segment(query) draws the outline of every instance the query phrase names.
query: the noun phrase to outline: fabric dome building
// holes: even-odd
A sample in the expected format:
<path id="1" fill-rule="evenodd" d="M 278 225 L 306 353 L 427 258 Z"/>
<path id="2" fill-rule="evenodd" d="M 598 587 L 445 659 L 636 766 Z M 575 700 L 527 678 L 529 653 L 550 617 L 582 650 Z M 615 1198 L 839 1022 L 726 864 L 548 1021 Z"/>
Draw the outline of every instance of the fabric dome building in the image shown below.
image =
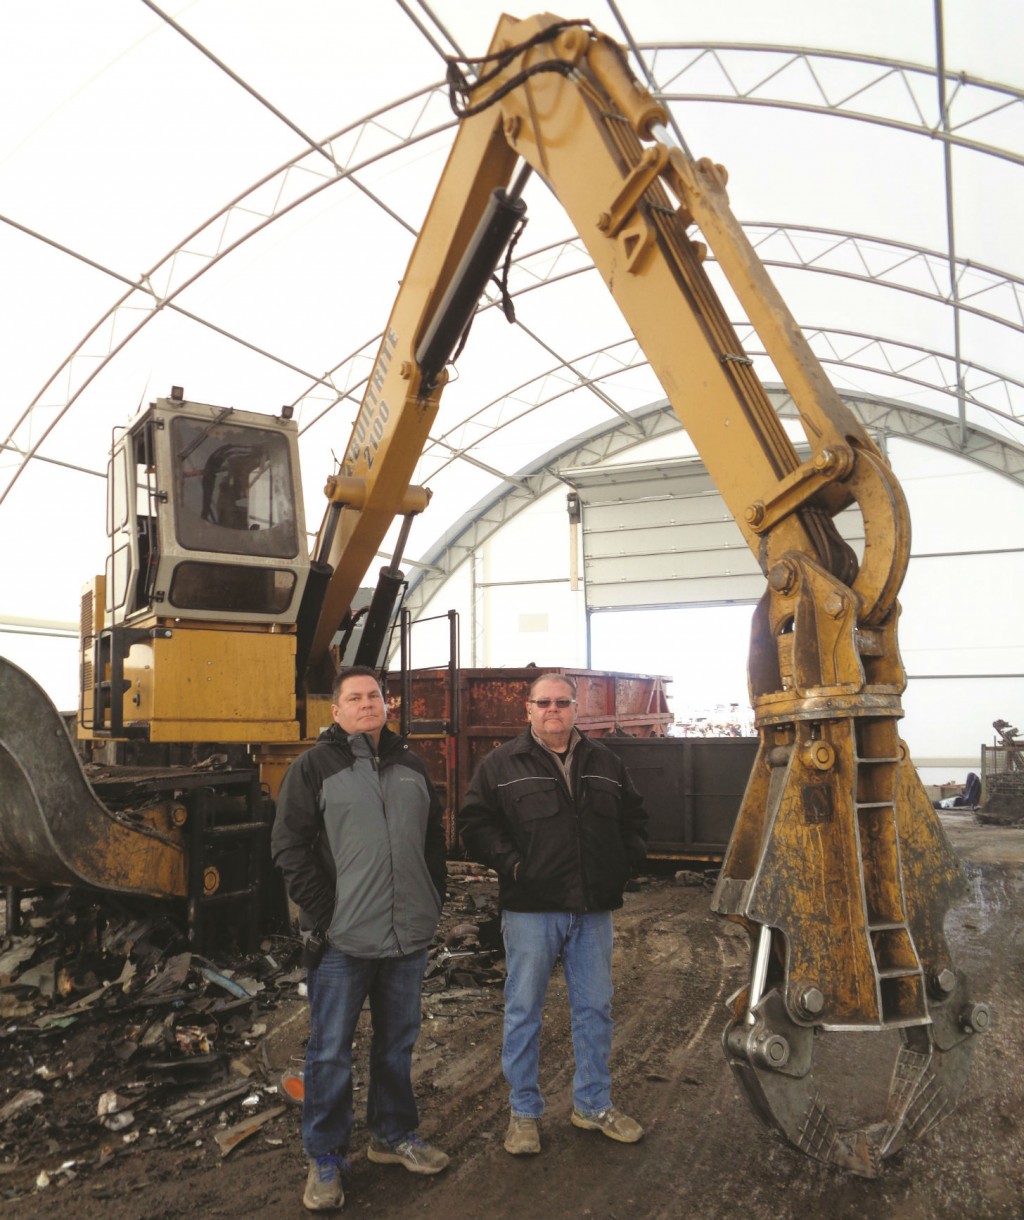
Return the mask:
<path id="1" fill-rule="evenodd" d="M 504 5 L 404 2 L 358 10 L 322 3 L 207 1 L 176 12 L 147 3 L 55 3 L 10 14 L 2 49 L 7 116 L 0 153 L 5 358 L 0 376 L 0 519 L 8 578 L 0 605 L 5 654 L 38 677 L 62 707 L 76 701 L 76 621 L 80 586 L 105 563 L 104 478 L 112 436 L 141 405 L 179 385 L 195 400 L 275 414 L 288 403 L 299 423 L 307 522 L 314 528 L 323 509 L 322 484 L 345 447 L 393 298 L 455 133 L 442 56 L 483 54 Z M 586 16 L 626 47 L 635 71 L 666 104 L 687 147 L 728 167 L 731 206 L 841 396 L 888 455 L 909 500 L 914 533 L 899 636 L 909 679 L 904 730 L 922 775 L 937 782 L 973 767 L 994 718 L 1019 715 L 1024 659 L 1014 612 L 1024 589 L 1020 528 L 1024 493 L 1022 249 L 1014 233 L 1023 193 L 1024 102 L 1017 47 L 1024 17 L 996 2 L 786 6 L 777 11 L 739 0 L 692 13 L 644 0 L 601 1 Z M 482 302 L 413 479 L 433 492 L 403 557 L 414 619 L 459 612 L 464 666 L 569 665 L 663 673 L 673 678 L 675 707 L 743 701 L 748 621 L 764 580 L 569 220 L 537 180 L 526 189 L 530 223 L 515 249 L 508 282 L 517 317 L 509 326 L 492 292 Z M 795 427 L 781 380 L 713 260 L 708 272 L 788 431 Z M 440 662 L 446 629 L 417 632 L 414 664 Z"/>

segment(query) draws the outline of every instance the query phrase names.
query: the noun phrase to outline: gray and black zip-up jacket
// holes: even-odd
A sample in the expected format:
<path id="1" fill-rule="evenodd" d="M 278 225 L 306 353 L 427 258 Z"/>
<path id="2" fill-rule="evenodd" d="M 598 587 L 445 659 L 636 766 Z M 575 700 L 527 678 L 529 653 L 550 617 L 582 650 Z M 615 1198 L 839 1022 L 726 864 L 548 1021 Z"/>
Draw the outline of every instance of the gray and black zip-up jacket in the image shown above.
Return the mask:
<path id="1" fill-rule="evenodd" d="M 619 756 L 581 733 L 572 753 L 571 790 L 557 758 L 540 744 L 528 728 L 514 739 L 501 745 L 481 760 L 466 795 L 458 818 L 462 840 L 471 858 L 494 868 L 499 876 L 499 906 L 514 911 L 605 911 L 622 907 L 624 884 L 645 858 L 646 817 L 642 800 Z"/>
<path id="2" fill-rule="evenodd" d="M 347 735 L 336 723 L 320 734 L 317 744 L 291 764 L 281 785 L 271 840 L 273 859 L 282 872 L 290 898 L 300 907 L 302 927 L 325 931 L 330 944 L 348 954 L 364 958 L 402 956 L 422 949 L 431 943 L 438 921 L 445 891 L 446 863 L 443 808 L 422 762 L 404 739 L 384 727 L 376 751 L 371 735 Z"/>

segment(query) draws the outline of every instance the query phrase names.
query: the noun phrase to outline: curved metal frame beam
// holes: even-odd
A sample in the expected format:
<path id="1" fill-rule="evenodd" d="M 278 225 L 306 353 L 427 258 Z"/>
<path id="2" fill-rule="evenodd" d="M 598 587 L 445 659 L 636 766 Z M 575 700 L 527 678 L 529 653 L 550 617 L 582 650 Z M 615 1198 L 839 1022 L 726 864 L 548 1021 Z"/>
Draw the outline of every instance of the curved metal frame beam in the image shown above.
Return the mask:
<path id="1" fill-rule="evenodd" d="M 663 400 L 633 415 L 642 435 L 619 422 L 581 434 L 562 447 L 552 450 L 515 476 L 513 480 L 477 504 L 425 551 L 410 580 L 406 605 L 416 619 L 447 580 L 496 532 L 555 486 L 569 486 L 561 470 L 602 463 L 629 451 L 640 443 L 679 431 L 681 426 L 668 400 Z M 961 449 L 959 420 L 893 400 L 852 393 L 841 393 L 841 398 L 868 429 L 886 438 L 899 437 L 959 455 L 1024 487 L 1024 445 L 1017 445 L 983 428 L 968 427 L 968 450 Z M 784 386 L 765 386 L 770 398 L 782 418 L 797 419 L 797 413 Z"/>
<path id="2" fill-rule="evenodd" d="M 14 482 L 79 396 L 109 362 L 150 321 L 210 269 L 260 231 L 339 181 L 353 180 L 356 173 L 396 151 L 434 136 L 454 126 L 454 119 L 432 126 L 425 126 L 430 104 L 442 94 L 438 85 L 422 90 L 351 124 L 264 177 L 196 229 L 139 278 L 97 322 L 41 388 L 0 447 L 0 454 L 14 453 L 18 460 L 12 475 L 0 465 L 0 505 L 4 501 Z M 395 140 L 394 119 L 404 106 L 410 109 L 407 135 Z M 385 136 L 385 147 L 360 156 L 374 130 Z M 44 400 L 48 391 L 62 383 L 66 391 L 53 403 Z M 328 171 L 324 167 L 324 149 L 329 150 Z M 389 123 L 379 122 L 386 114 Z"/>
<path id="3" fill-rule="evenodd" d="M 15 454 L 16 464 L 0 471 L 0 504 L 23 469 L 90 382 L 144 325 L 210 268 L 250 237 L 336 181 L 351 180 L 358 170 L 398 150 L 452 127 L 452 120 L 427 129 L 424 122 L 432 102 L 445 96 L 442 86 L 419 91 L 348 126 L 259 181 L 186 238 L 139 280 L 97 323 L 42 388 L 0 448 L 0 455 Z M 1024 104 L 1023 92 L 962 74 L 943 73 L 943 80 L 951 89 L 939 114 L 917 96 L 916 84 L 936 81 L 937 70 L 883 58 L 791 47 L 768 47 L 754 44 L 654 43 L 640 45 L 640 54 L 651 56 L 663 82 L 660 93 L 667 102 L 727 102 L 804 110 L 890 126 L 1023 164 L 1024 154 L 963 136 L 962 131 Z M 709 56 L 720 68 L 733 93 L 688 93 L 670 90 Z M 907 116 L 887 116 L 856 108 L 872 90 L 899 81 L 907 97 Z M 774 57 L 752 84 L 742 89 L 734 82 L 740 72 L 728 62 L 733 55 Z M 989 288 L 1011 283 L 1018 319 L 1014 324 L 979 309 L 975 312 L 1020 329 L 1022 316 L 1020 280 L 985 267 Z M 820 95 L 814 103 L 784 97 L 779 84 L 799 77 L 804 90 L 809 78 Z M 846 67 L 842 94 L 822 83 L 826 64 L 840 60 Z M 379 126 L 390 146 L 355 161 L 370 131 Z M 396 141 L 393 136 L 394 116 L 405 106 L 413 111 L 408 133 Z M 871 242 L 876 248 L 900 246 L 855 234 L 834 234 L 843 243 Z M 826 232 L 764 225 L 769 235 Z M 336 403 L 352 393 L 351 386 L 342 391 L 315 381 Z M 944 257 L 919 248 L 901 247 L 926 262 Z M 958 309 L 969 309 L 962 296 L 957 300 L 938 292 L 933 296 Z M 847 75 L 850 65 L 859 65 L 864 78 L 852 89 Z M 824 271 L 821 253 L 801 264 L 809 270 Z M 60 382 L 67 392 L 48 402 L 44 396 Z M 125 329 L 117 324 L 129 309 L 134 317 Z M 963 262 L 959 271 L 965 276 L 977 270 Z M 312 189 L 304 189 L 311 174 L 317 182 Z M 1016 408 L 1007 413 L 1019 423 Z M 830 268 L 828 274 L 849 274 Z"/>
<path id="4" fill-rule="evenodd" d="M 953 363 L 953 355 L 909 344 L 882 340 L 867 333 L 814 327 L 804 330 L 822 364 L 842 370 L 872 373 L 957 400 L 958 392 L 943 374 Z M 569 383 L 561 375 L 566 365 L 556 365 L 538 376 L 513 387 L 463 419 L 445 433 L 430 438 L 422 459 L 426 465 L 437 448 L 446 452 L 441 464 L 427 475 L 420 471 L 418 481 L 429 483 L 443 467 L 457 460 L 468 460 L 510 483 L 520 476 L 487 468 L 458 443 L 457 432 L 492 410 L 503 421 L 489 429 L 492 433 L 521 421 L 526 416 L 581 387 L 577 374 Z M 635 340 L 631 337 L 574 358 L 577 368 L 602 356 L 616 366 L 589 380 L 605 383 L 618 375 L 648 365 Z M 734 323 L 745 351 L 754 358 L 765 356 L 763 351 L 751 344 L 758 337 L 748 323 Z M 994 379 L 1001 385 L 1010 384 L 1024 397 L 1024 381 L 1007 382 L 981 366 L 970 366 L 984 385 Z M 989 405 L 972 399 L 981 410 L 1008 422 L 1020 422 Z M 852 340 L 858 347 L 842 356 L 835 350 L 839 340 Z M 959 428 L 959 418 L 939 412 L 927 412 Z M 1024 439 L 1019 443 L 1005 439 L 1009 451 L 1024 450 Z M 929 379 L 922 374 L 930 366 L 936 375 Z M 1009 473 L 1013 466 L 994 466 L 1002 473 Z M 892 409 L 899 406 L 896 399 L 885 399 Z M 547 383 L 554 383 L 554 393 L 547 394 Z M 959 447 L 964 456 L 970 456 L 969 447 Z M 627 354 L 619 358 L 618 349 L 627 349 Z M 856 393 L 839 391 L 845 396 L 857 397 Z M 872 364 L 867 357 L 872 354 L 878 358 Z M 988 430 L 975 426 L 975 432 Z M 907 411 L 926 409 L 907 407 Z"/>
<path id="5" fill-rule="evenodd" d="M 1024 165 L 1024 148 L 1012 150 L 999 143 L 962 133 L 1024 108 L 1024 90 L 975 77 L 963 72 L 946 71 L 948 130 L 944 129 L 936 82 L 940 69 L 887 58 L 782 45 L 694 42 L 667 43 L 640 43 L 638 48 L 658 84 L 658 98 L 671 104 L 705 102 L 750 105 L 837 116 L 919 134 L 965 149 Z M 685 89 L 687 76 L 705 75 L 710 62 L 724 87 L 721 93 Z M 904 112 L 887 116 L 865 105 L 876 90 L 889 104 L 902 97 Z M 825 79 L 829 65 L 840 62 L 845 65 L 841 89 L 831 89 Z M 753 57 L 765 61 L 763 69 L 751 78 L 748 68 Z M 816 95 L 815 101 L 799 100 L 791 94 L 797 89 Z M 851 80 L 850 67 L 860 72 L 859 79 Z M 742 75 L 750 81 L 743 87 L 738 82 Z"/>
<path id="6" fill-rule="evenodd" d="M 1008 424 L 1024 426 L 1024 382 L 982 365 L 963 361 L 957 375 L 955 354 L 855 331 L 805 325 L 804 329 L 821 362 L 841 369 L 878 374 L 964 402 Z M 937 274 L 944 257 L 938 252 L 859 234 L 803 226 L 791 228 L 761 222 L 744 226 L 769 266 L 829 274 L 906 293 L 942 304 L 950 303 Z M 1011 276 L 999 281 L 996 269 L 965 264 L 960 270 L 971 291 L 962 293 L 963 310 L 1024 335 L 1024 281 Z M 514 262 L 509 284 L 514 300 L 544 286 L 594 269 L 581 242 L 575 237 L 527 254 Z M 379 335 L 329 373 L 333 383 L 346 371 L 345 390 L 323 406 L 314 419 L 302 427 L 304 433 L 342 400 L 353 399 L 368 375 Z M 518 385 L 459 421 L 444 434 L 430 438 L 425 458 L 435 444 L 447 447 L 455 456 L 474 461 L 452 435 L 500 406 L 504 423 L 514 422 L 505 405 L 510 397 L 521 403 L 523 385 Z M 1015 308 L 1002 314 L 967 303 L 997 287 L 996 304 L 1010 296 Z M 574 387 L 584 380 L 576 366 L 599 355 L 596 350 L 559 363 L 544 376 L 557 376 L 560 369 L 571 370 Z M 733 321 L 748 354 L 763 356 L 756 333 L 743 321 Z M 818 244 L 806 254 L 801 249 L 801 237 Z M 771 243 L 782 248 L 774 256 L 765 247 Z M 853 340 L 844 353 L 840 350 L 842 339 Z M 866 357 L 873 348 L 878 359 L 872 364 Z M 931 365 L 933 377 L 923 376 L 924 366 Z M 789 250 L 795 255 L 790 261 L 780 256 Z M 319 396 L 323 387 L 313 386 L 310 392 Z M 509 480 L 512 474 L 490 471 Z M 629 368 L 646 362 L 630 360 Z"/>

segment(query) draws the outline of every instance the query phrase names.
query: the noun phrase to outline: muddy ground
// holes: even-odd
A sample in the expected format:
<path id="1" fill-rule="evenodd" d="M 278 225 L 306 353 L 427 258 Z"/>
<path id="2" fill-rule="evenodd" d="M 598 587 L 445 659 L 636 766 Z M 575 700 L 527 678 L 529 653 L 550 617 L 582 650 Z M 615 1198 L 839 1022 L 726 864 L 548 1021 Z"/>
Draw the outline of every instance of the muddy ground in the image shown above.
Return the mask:
<path id="1" fill-rule="evenodd" d="M 1007 1220 L 1024 1215 L 1024 831 L 979 827 L 968 813 L 943 817 L 969 872 L 971 896 L 946 922 L 956 960 L 972 977 L 974 994 L 994 1008 L 992 1030 L 979 1039 L 971 1076 L 955 1114 L 886 1162 L 880 1178 L 868 1181 L 810 1160 L 775 1139 L 756 1119 L 734 1083 L 720 1047 L 726 999 L 745 979 L 746 938 L 710 912 L 707 887 L 675 885 L 670 874 L 646 879 L 617 918 L 616 976 L 615 1101 L 645 1124 L 646 1138 L 637 1146 L 622 1146 L 568 1124 L 572 1062 L 564 988 L 556 975 L 546 1017 L 541 1080 L 548 1102 L 540 1157 L 511 1159 L 502 1148 L 508 1093 L 500 1072 L 501 988 L 457 985 L 428 994 L 415 1071 L 424 1134 L 450 1151 L 452 1166 L 437 1178 L 416 1178 L 399 1167 L 371 1165 L 365 1157 L 366 1128 L 357 1123 L 345 1212 L 401 1220 L 454 1220 L 479 1217 L 494 1220 L 675 1220 L 781 1220 L 823 1217 L 844 1220 Z M 245 1115 L 236 1101 L 169 1132 L 159 1119 L 140 1119 L 133 1143 L 96 1127 L 79 1132 L 75 1165 L 61 1173 L 68 1152 L 52 1136 L 17 1165 L 0 1165 L 0 1213 L 13 1219 L 67 1214 L 87 1220 L 169 1220 L 180 1217 L 299 1217 L 305 1172 L 297 1109 L 289 1106 L 225 1158 L 214 1138 Z M 295 997 L 268 1012 L 268 1031 L 248 1060 L 263 1113 L 281 1102 L 267 1090 L 266 1063 L 280 1069 L 300 1055 L 308 1026 L 304 1001 Z M 869 1034 L 847 1047 L 868 1092 L 884 1097 L 892 1048 Z M 480 891 L 461 881 L 452 885 L 450 920 L 480 904 Z M 358 1044 L 364 1063 L 368 1035 L 363 1027 Z M 51 1184 L 34 1187 L 42 1171 Z"/>

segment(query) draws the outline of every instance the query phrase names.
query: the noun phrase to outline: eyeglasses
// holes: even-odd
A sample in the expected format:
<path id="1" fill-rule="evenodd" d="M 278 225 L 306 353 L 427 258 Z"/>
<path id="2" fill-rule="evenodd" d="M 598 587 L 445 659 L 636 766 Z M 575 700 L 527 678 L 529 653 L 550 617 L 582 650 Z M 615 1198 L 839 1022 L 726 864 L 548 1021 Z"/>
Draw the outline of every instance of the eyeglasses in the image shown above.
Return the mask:
<path id="1" fill-rule="evenodd" d="M 577 701 L 570 698 L 559 698 L 555 699 L 547 698 L 528 700 L 528 702 L 533 703 L 537 708 L 546 709 L 553 705 L 560 709 L 565 710 Z"/>

